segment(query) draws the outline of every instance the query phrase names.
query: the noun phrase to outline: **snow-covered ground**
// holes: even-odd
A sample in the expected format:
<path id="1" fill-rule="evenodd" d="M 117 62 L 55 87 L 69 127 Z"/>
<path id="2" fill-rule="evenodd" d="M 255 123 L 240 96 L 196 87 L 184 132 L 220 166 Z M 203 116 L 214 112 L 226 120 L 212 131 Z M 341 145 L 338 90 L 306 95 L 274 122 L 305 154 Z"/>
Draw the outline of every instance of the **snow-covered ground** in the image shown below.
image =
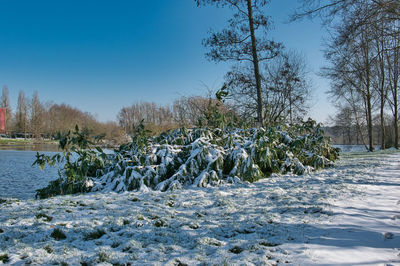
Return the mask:
<path id="1" fill-rule="evenodd" d="M 252 184 L 246 183 L 210 188 L 196 188 L 164 192 L 94 193 L 76 196 L 62 196 L 46 200 L 18 200 L 14 199 L 0 200 L 0 259 L 14 265 L 31 264 L 56 264 L 64 262 L 73 265 L 87 265 L 101 263 L 143 265 L 229 265 L 236 264 L 245 265 L 400 265 L 400 152 L 387 152 L 343 154 L 335 167 L 303 176 L 288 175 L 271 177 Z M 63 232 L 57 235 L 53 231 L 57 229 Z"/>

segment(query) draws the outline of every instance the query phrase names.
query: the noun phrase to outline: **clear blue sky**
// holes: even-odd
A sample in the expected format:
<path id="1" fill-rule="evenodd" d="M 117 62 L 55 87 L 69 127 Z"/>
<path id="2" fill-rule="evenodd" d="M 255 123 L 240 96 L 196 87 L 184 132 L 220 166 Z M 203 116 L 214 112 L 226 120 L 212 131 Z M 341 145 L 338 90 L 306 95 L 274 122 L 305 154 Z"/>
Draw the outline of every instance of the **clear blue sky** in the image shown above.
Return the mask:
<path id="1" fill-rule="evenodd" d="M 182 95 L 197 95 L 206 93 L 206 86 L 213 89 L 217 88 L 222 84 L 224 75 L 229 68 L 228 64 L 217 64 L 207 61 L 204 56 L 205 51 L 200 42 L 206 37 L 209 29 L 221 29 L 230 15 L 229 11 L 210 7 L 197 8 L 193 0 L 107 0 L 0 0 L 0 86 L 7 85 L 10 91 L 10 100 L 15 111 L 19 89 L 24 91 L 30 97 L 36 89 L 42 101 L 63 102 L 94 114 L 101 121 L 114 120 L 121 107 L 129 105 L 137 101 L 152 101 L 162 104 L 171 103 L 176 98 Z M 274 0 L 266 9 L 266 13 L 272 17 L 275 27 L 269 36 L 274 40 L 283 42 L 286 47 L 304 53 L 312 72 L 318 72 L 320 66 L 324 65 L 321 45 L 324 32 L 318 21 L 303 21 L 286 25 L 288 14 L 298 6 L 296 0 Z M 334 111 L 327 99 L 328 82 L 312 74 L 314 86 L 312 117 L 322 122 Z"/>

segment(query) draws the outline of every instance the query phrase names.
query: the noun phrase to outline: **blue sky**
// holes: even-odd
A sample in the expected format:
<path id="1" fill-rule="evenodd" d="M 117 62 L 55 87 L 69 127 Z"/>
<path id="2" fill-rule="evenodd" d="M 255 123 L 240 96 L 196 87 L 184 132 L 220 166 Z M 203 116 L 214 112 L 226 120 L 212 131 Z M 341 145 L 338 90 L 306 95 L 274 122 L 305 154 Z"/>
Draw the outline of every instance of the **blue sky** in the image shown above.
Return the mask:
<path id="1" fill-rule="evenodd" d="M 212 7 L 198 8 L 192 0 L 113 0 L 57 0 L 0 0 L 0 63 L 0 86 L 7 85 L 10 91 L 10 100 L 15 110 L 19 90 L 23 90 L 30 97 L 36 89 L 42 101 L 62 102 L 94 114 L 101 121 L 115 120 L 120 109 L 137 101 L 152 101 L 162 104 L 172 103 L 174 99 L 183 95 L 205 95 L 207 88 L 216 89 L 222 84 L 224 75 L 229 68 L 229 64 L 209 62 L 204 56 L 205 51 L 200 42 L 206 37 L 209 29 L 221 29 L 226 23 L 231 11 Z M 324 65 L 321 45 L 324 32 L 318 21 L 304 21 L 287 24 L 288 14 L 299 6 L 296 0 L 274 0 L 265 10 L 274 20 L 274 27 L 270 35 L 271 39 L 283 42 L 287 48 L 296 50 L 304 54 L 310 69 L 314 87 L 311 116 L 321 122 L 325 121 L 334 111 L 324 92 L 329 89 L 328 82 L 311 73 L 319 72 L 319 67 Z"/>

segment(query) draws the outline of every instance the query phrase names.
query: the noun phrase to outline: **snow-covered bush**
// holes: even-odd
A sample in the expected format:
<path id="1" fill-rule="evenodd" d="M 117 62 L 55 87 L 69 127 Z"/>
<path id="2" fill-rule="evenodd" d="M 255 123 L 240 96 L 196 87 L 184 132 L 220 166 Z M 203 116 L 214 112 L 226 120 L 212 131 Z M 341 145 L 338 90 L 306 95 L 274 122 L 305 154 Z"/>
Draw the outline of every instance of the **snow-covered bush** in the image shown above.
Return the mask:
<path id="1" fill-rule="evenodd" d="M 146 190 L 151 189 L 165 191 L 165 190 L 180 189 L 186 186 L 195 186 L 204 187 L 210 185 L 218 185 L 225 182 L 232 182 L 243 181 L 254 182 L 273 173 L 287 173 L 302 174 L 317 169 L 330 166 L 334 160 L 338 158 L 338 150 L 331 146 L 328 139 L 324 137 L 322 128 L 311 119 L 298 125 L 261 128 L 240 129 L 236 128 L 214 129 L 208 128 L 178 129 L 163 133 L 157 137 L 143 138 L 143 135 L 135 137 L 133 142 L 121 146 L 112 154 L 108 156 L 108 163 L 98 171 L 101 175 L 87 177 L 85 184 L 94 184 L 87 190 L 94 191 L 109 191 Z M 61 180 L 68 183 L 67 179 Z"/>

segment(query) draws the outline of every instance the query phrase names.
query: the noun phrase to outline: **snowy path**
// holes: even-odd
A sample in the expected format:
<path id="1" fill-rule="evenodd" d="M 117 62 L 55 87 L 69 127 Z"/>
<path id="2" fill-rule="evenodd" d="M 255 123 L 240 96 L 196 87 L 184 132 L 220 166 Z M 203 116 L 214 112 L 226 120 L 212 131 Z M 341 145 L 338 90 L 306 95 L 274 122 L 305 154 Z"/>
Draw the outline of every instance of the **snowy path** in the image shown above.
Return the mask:
<path id="1" fill-rule="evenodd" d="M 376 157 L 372 155 L 367 156 L 361 163 L 358 159 L 347 159 L 341 170 L 347 171 L 348 180 L 343 181 L 350 184 L 350 192 L 335 198 L 328 199 L 331 205 L 332 218 L 313 232 L 309 232 L 308 243 L 304 246 L 306 258 L 297 259 L 297 264 L 308 265 L 314 264 L 323 265 L 400 265 L 400 158 L 399 154 Z M 350 165 L 354 161 L 354 170 Z M 357 169 L 360 165 L 366 168 Z"/>
<path id="2" fill-rule="evenodd" d="M 74 266 L 80 263 L 95 264 L 100 263 L 144 265 L 243 265 L 386 265 L 400 265 L 400 153 L 382 153 L 347 155 L 333 168 L 302 176 L 287 175 L 278 176 L 255 183 L 203 189 L 197 188 L 169 192 L 129 193 L 95 193 L 86 195 L 57 197 L 49 200 L 0 200 L 0 259 L 14 265 L 33 264 L 55 264 L 64 262 Z M 52 236 L 55 229 L 59 229 L 65 234 L 65 238 Z"/>

